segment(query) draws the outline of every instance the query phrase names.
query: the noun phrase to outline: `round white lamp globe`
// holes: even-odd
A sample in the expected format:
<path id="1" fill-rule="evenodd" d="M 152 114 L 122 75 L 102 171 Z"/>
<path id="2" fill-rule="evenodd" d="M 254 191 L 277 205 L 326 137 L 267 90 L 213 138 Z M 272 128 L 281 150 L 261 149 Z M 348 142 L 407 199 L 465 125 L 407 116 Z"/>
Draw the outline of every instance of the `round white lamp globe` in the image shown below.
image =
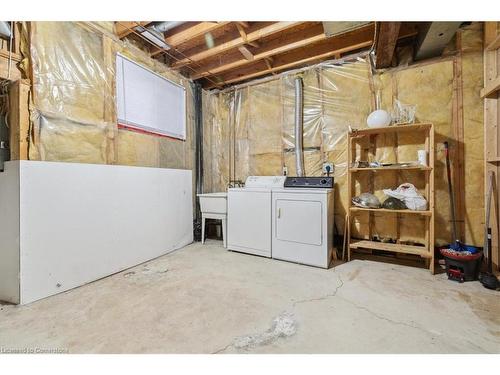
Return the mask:
<path id="1" fill-rule="evenodd" d="M 391 124 L 391 117 L 389 113 L 387 111 L 383 110 L 374 110 L 367 118 L 367 123 L 368 127 L 373 128 L 385 127 Z"/>

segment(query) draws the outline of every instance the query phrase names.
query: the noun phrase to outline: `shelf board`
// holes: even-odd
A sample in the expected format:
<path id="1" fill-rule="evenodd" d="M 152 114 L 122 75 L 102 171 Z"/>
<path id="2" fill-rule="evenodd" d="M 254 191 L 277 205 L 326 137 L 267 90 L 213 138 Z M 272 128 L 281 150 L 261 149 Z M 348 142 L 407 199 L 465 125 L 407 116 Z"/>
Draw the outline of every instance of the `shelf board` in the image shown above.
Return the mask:
<path id="1" fill-rule="evenodd" d="M 364 136 L 365 135 L 381 134 L 399 132 L 417 131 L 428 130 L 432 128 L 432 123 L 416 123 L 418 124 L 396 125 L 378 128 L 371 128 L 355 129 L 352 134 L 352 137 Z"/>
<path id="2" fill-rule="evenodd" d="M 500 162 L 500 157 L 495 157 L 487 159 L 487 162 L 490 163 L 496 163 Z"/>
<path id="3" fill-rule="evenodd" d="M 378 171 L 397 170 L 414 170 L 429 171 L 433 169 L 431 167 L 423 166 L 415 166 L 399 167 L 395 167 L 387 166 L 385 167 L 368 167 L 362 168 L 364 167 L 349 168 L 350 173 L 351 172 L 364 171 Z"/>
<path id="4" fill-rule="evenodd" d="M 405 245 L 401 244 L 385 243 L 366 240 L 354 240 L 349 245 L 351 249 L 356 249 L 361 248 L 387 251 L 401 253 L 418 255 L 424 258 L 431 258 L 432 256 L 428 250 L 423 246 Z"/>
<path id="5" fill-rule="evenodd" d="M 482 98 L 495 98 L 497 94 L 497 93 L 500 89 L 500 76 L 498 76 L 487 84 L 480 92 L 481 99 Z"/>
<path id="6" fill-rule="evenodd" d="M 432 212 L 428 210 L 422 211 L 412 210 L 406 209 L 400 210 L 396 210 L 380 208 L 365 208 L 353 206 L 351 208 L 350 206 L 350 211 L 359 212 L 371 212 L 388 213 L 392 213 L 413 214 L 427 216 L 432 216 Z"/>

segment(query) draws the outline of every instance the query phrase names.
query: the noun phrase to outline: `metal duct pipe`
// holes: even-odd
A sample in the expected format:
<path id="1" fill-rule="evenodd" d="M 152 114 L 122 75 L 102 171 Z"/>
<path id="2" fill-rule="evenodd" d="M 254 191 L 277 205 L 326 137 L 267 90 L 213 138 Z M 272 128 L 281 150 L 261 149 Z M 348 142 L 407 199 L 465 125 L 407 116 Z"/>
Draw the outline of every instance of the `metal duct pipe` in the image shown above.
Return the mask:
<path id="1" fill-rule="evenodd" d="M 301 77 L 296 77 L 295 80 L 295 150 L 296 172 L 297 177 L 304 177 L 304 166 L 303 143 L 303 81 Z"/>
<path id="2" fill-rule="evenodd" d="M 163 34 L 164 33 L 172 29 L 185 23 L 187 22 L 179 21 L 166 21 L 164 22 L 159 22 L 152 25 L 149 29 Z"/>
<path id="3" fill-rule="evenodd" d="M 10 25 L 8 21 L 0 21 L 0 37 L 4 37 L 2 38 L 8 39 L 11 37 L 12 33 L 12 31 Z"/>

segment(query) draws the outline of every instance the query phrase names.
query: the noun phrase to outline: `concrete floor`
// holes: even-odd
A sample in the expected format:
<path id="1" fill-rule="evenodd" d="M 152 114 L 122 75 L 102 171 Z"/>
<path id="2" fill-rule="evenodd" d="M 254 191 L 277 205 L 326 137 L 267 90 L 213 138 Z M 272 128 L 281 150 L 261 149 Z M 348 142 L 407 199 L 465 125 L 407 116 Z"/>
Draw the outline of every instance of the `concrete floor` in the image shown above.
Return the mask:
<path id="1" fill-rule="evenodd" d="M 57 349 L 74 353 L 500 353 L 500 294 L 483 288 L 478 282 L 460 284 L 448 281 L 444 274 L 432 276 L 427 270 L 370 261 L 357 260 L 326 270 L 225 251 L 219 241 L 209 241 L 204 245 L 197 243 L 147 263 L 76 289 L 24 306 L 0 305 L 0 350 L 26 348 Z"/>

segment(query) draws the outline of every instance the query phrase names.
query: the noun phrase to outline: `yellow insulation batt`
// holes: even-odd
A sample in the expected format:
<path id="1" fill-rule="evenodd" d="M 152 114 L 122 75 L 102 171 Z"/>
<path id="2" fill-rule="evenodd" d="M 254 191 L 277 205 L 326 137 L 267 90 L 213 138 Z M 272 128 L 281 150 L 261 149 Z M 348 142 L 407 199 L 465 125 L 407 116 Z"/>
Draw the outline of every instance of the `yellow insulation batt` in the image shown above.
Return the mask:
<path id="1" fill-rule="evenodd" d="M 75 162 L 119 164 L 126 165 L 194 169 L 194 140 L 193 136 L 194 122 L 193 94 L 190 81 L 158 61 L 152 59 L 144 52 L 126 41 L 121 41 L 112 33 L 113 22 L 31 22 L 31 53 L 33 84 L 32 132 L 30 146 L 30 159 Z M 118 129 L 115 106 L 115 57 L 118 52 L 161 75 L 185 87 L 188 95 L 187 106 L 187 137 L 185 141 Z"/>

